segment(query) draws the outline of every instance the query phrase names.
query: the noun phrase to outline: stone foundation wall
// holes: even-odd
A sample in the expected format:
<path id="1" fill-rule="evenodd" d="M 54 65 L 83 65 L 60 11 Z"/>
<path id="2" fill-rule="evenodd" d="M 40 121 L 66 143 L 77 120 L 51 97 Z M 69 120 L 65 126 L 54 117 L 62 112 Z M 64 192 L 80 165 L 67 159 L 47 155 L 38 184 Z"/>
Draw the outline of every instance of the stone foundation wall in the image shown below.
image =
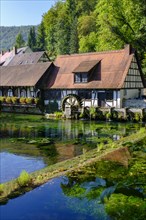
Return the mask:
<path id="1" fill-rule="evenodd" d="M 2 105 L 1 107 L 1 111 L 4 112 L 11 113 L 15 113 L 30 114 L 42 114 L 42 113 L 39 108 L 34 105 L 35 106 L 28 105 L 26 108 L 26 105 L 17 106 L 7 105 Z"/>

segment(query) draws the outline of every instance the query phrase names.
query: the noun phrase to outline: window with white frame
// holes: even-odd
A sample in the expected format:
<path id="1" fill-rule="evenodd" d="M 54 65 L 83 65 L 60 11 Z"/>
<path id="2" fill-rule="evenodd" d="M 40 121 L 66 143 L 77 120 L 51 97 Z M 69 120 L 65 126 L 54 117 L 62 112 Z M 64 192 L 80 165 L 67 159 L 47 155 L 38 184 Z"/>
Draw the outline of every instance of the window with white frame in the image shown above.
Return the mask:
<path id="1" fill-rule="evenodd" d="M 75 73 L 74 78 L 74 82 L 77 83 L 84 83 L 88 82 L 88 74 L 86 73 Z"/>
<path id="2" fill-rule="evenodd" d="M 22 89 L 20 95 L 22 97 L 26 97 L 26 90 L 24 89 Z"/>
<path id="3" fill-rule="evenodd" d="M 13 93 L 12 89 L 8 89 L 8 96 L 11 97 L 13 96 Z"/>
<path id="4" fill-rule="evenodd" d="M 35 95 L 34 88 L 32 86 L 30 89 L 30 93 L 31 97 L 35 97 Z"/>

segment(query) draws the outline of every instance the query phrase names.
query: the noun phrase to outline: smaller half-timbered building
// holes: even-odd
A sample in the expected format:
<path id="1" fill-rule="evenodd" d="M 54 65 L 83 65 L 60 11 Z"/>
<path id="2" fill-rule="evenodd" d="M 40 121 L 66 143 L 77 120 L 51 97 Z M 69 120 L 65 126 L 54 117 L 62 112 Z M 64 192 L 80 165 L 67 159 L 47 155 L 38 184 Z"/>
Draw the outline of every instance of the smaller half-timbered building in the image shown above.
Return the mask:
<path id="1" fill-rule="evenodd" d="M 38 97 L 43 98 L 42 94 L 48 78 L 48 73 L 53 64 L 51 62 L 47 62 L 45 63 L 41 63 L 12 66 L 4 66 L 0 67 L 0 96 L 9 97 L 10 97 L 14 96 L 19 98 L 22 97 Z"/>

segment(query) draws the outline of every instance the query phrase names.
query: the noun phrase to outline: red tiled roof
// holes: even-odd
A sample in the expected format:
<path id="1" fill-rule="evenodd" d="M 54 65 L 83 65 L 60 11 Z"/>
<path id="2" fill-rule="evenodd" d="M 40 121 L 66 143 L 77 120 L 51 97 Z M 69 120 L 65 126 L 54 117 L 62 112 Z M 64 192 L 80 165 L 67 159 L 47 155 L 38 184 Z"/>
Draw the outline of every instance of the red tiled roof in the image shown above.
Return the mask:
<path id="1" fill-rule="evenodd" d="M 98 89 L 115 89 L 122 88 L 126 75 L 130 66 L 131 61 L 134 55 L 135 51 L 132 49 L 131 53 L 128 51 L 130 51 L 130 47 L 129 46 L 122 50 L 110 51 L 90 53 L 79 54 L 69 55 L 58 56 L 55 62 L 55 67 L 53 71 L 51 72 L 48 85 L 48 88 L 55 89 L 59 88 L 72 89 L 93 89 L 91 88 Z M 99 62 L 97 66 L 94 70 L 92 74 L 88 83 L 74 83 L 74 73 L 73 73 L 82 63 L 94 61 Z"/>

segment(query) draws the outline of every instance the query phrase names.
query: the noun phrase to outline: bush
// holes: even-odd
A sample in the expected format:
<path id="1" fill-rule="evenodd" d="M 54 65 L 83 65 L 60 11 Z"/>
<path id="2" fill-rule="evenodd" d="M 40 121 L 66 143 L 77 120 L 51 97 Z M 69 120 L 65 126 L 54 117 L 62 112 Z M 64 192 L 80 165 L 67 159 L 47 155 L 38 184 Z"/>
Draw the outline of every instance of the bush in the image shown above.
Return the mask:
<path id="1" fill-rule="evenodd" d="M 89 112 L 90 116 L 91 119 L 95 119 L 97 115 L 96 108 L 92 106 L 92 107 L 89 108 Z"/>
<path id="2" fill-rule="evenodd" d="M 37 104 L 38 104 L 39 100 L 39 98 L 34 98 L 34 103 Z"/>
<path id="3" fill-rule="evenodd" d="M 56 118 L 61 118 L 63 114 L 61 113 L 63 112 L 56 112 L 54 113 Z"/>
<path id="4" fill-rule="evenodd" d="M 5 102 L 6 98 L 5 96 L 0 96 L 0 100 L 2 103 Z"/>
<path id="5" fill-rule="evenodd" d="M 25 101 L 27 104 L 32 104 L 34 101 L 34 99 L 30 97 L 28 98 L 26 98 Z"/>
<path id="6" fill-rule="evenodd" d="M 6 97 L 5 101 L 7 102 L 5 103 L 11 103 L 12 101 L 11 97 Z"/>
<path id="7" fill-rule="evenodd" d="M 0 184 L 0 195 L 3 193 L 4 189 L 4 185 L 2 184 Z"/>
<path id="8" fill-rule="evenodd" d="M 135 112 L 134 115 L 134 121 L 138 122 L 142 122 L 143 117 L 142 116 L 139 112 Z"/>
<path id="9" fill-rule="evenodd" d="M 19 100 L 21 104 L 25 104 L 26 102 L 26 98 L 25 97 L 21 97 Z"/>
<path id="10" fill-rule="evenodd" d="M 17 180 L 18 180 L 18 184 L 23 187 L 26 186 L 27 186 L 31 183 L 31 179 L 29 174 L 24 170 L 23 170 Z"/>
<path id="11" fill-rule="evenodd" d="M 11 100 L 13 104 L 17 103 L 19 99 L 17 99 L 19 98 L 14 96 L 10 98 L 12 99 Z"/>
<path id="12" fill-rule="evenodd" d="M 105 115 L 105 117 L 107 120 L 111 119 L 111 113 L 110 112 L 106 112 Z"/>

